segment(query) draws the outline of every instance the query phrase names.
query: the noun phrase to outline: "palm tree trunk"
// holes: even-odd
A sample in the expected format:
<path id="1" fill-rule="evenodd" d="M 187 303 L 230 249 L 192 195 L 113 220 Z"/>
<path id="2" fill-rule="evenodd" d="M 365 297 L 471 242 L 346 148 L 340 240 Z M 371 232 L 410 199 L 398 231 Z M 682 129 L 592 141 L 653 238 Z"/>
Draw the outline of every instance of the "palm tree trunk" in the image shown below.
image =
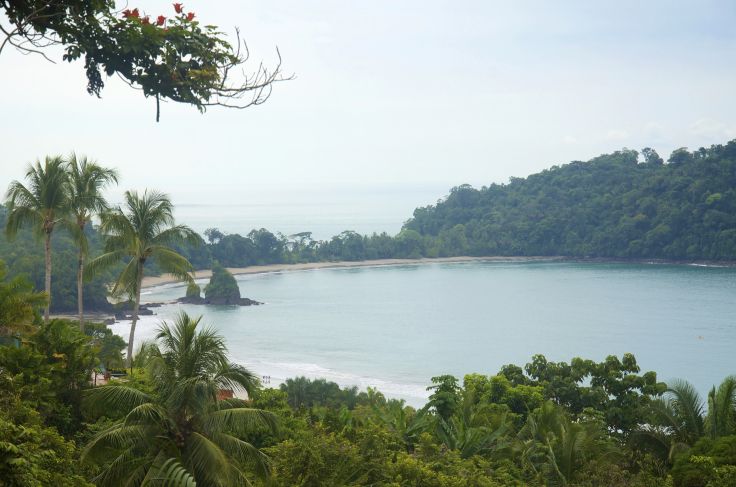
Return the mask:
<path id="1" fill-rule="evenodd" d="M 50 307 L 51 299 L 51 271 L 52 267 L 51 258 L 51 233 L 46 231 L 45 236 L 45 291 L 47 295 L 47 303 L 44 312 L 44 319 L 45 323 L 49 322 Z"/>
<path id="2" fill-rule="evenodd" d="M 77 285 L 78 301 L 78 307 L 79 323 L 80 331 L 84 333 L 84 323 L 83 300 L 83 280 L 84 258 L 83 251 L 81 243 L 79 248 L 78 265 Z"/>
<path id="3" fill-rule="evenodd" d="M 133 353 L 135 329 L 137 324 L 140 305 L 141 288 L 143 276 L 143 264 L 139 262 L 137 281 L 135 292 L 136 293 L 133 311 L 128 344 L 127 358 L 128 366 L 130 370 L 131 378 L 133 375 Z"/>

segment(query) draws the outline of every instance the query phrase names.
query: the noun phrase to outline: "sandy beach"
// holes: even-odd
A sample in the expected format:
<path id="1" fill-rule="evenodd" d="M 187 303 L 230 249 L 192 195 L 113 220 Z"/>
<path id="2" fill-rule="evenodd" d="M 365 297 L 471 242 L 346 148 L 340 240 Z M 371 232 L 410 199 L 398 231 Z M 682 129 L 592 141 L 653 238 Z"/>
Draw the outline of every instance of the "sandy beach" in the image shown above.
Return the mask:
<path id="1" fill-rule="evenodd" d="M 408 259 L 381 259 L 362 261 L 317 262 L 294 264 L 279 264 L 252 266 L 240 268 L 227 268 L 230 273 L 237 275 L 297 271 L 320 269 L 366 267 L 379 266 L 408 265 L 419 265 L 437 263 L 456 263 L 480 261 L 505 262 L 521 262 L 557 260 L 562 258 L 550 257 L 481 257 L 460 256 L 456 257 Z M 169 274 L 163 274 L 159 276 L 148 276 L 143 279 L 143 289 L 147 288 L 179 282 L 177 278 Z M 195 279 L 207 278 L 211 277 L 211 270 L 196 270 Z"/>

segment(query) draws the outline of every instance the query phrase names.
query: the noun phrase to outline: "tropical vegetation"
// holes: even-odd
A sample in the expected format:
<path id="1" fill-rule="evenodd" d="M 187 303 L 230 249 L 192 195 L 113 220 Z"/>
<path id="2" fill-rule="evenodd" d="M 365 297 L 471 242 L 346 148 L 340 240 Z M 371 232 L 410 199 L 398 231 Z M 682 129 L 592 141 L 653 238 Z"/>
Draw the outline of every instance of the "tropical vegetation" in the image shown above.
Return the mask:
<path id="1" fill-rule="evenodd" d="M 274 414 L 252 408 L 249 403 L 241 399 L 219 397 L 224 391 L 238 390 L 253 396 L 259 383 L 247 369 L 228 360 L 223 339 L 211 328 L 201 328 L 200 321 L 183 313 L 172 323 L 162 323 L 157 334 L 157 342 L 146 345 L 146 368 L 150 393 L 121 383 L 89 389 L 86 396 L 91 408 L 109 415 L 113 410 L 122 416 L 95 435 L 82 451 L 82 457 L 101 465 L 100 473 L 93 479 L 96 485 L 143 485 L 161 483 L 168 485 L 207 485 L 218 486 L 245 485 L 250 482 L 250 472 L 265 479 L 269 469 L 265 455 L 242 438 L 255 429 L 275 430 Z"/>
<path id="2" fill-rule="evenodd" d="M 191 262 L 171 248 L 172 244 L 181 243 L 198 245 L 200 237 L 187 226 L 174 224 L 173 206 L 168 196 L 157 191 L 145 191 L 140 195 L 134 191 L 127 191 L 124 196 L 126 209 L 118 208 L 102 215 L 101 231 L 105 239 L 105 252 L 89 262 L 87 269 L 89 275 L 120 265 L 121 259 L 126 261 L 112 288 L 112 295 L 124 295 L 134 302 L 127 354 L 128 367 L 132 367 L 135 331 L 140 308 L 142 284 L 147 261 L 154 261 L 159 268 L 187 282 L 193 282 Z"/>
<path id="3" fill-rule="evenodd" d="M 123 207 L 110 207 L 99 193 L 117 174 L 82 158 L 50 157 L 29 167 L 25 182 L 12 182 L 0 220 L 13 240 L 0 239 L 0 251 L 7 263 L 0 263 L 0 480 L 8 485 L 190 485 L 454 487 L 536 486 L 721 487 L 736 485 L 736 376 L 728 376 L 703 395 L 685 380 L 661 382 L 654 371 L 641 372 L 634 355 L 611 356 L 600 362 L 581 358 L 555 363 L 538 354 L 523 366 L 508 364 L 494 374 L 442 375 L 429 379 L 426 403 L 414 407 L 373 389 L 362 391 L 323 380 L 298 377 L 285 380 L 277 389 L 265 388 L 250 371 L 229 359 L 223 338 L 199 319 L 182 313 L 173 323 L 161 323 L 155 341 L 133 348 L 143 275 L 169 271 L 188 283 L 188 296 L 201 296 L 191 274 L 196 267 L 213 267 L 213 277 L 204 294 L 232 294 L 238 285 L 224 267 L 299 261 L 499 253 L 621 258 L 734 259 L 729 235 L 736 229 L 732 216 L 735 142 L 696 152 L 675 151 L 666 165 L 653 150 L 621 152 L 479 190 L 462 186 L 434 206 L 417 210 L 399 234 L 364 236 L 348 231 L 328 241 L 313 241 L 308 231 L 288 237 L 260 229 L 243 236 L 207 229 L 207 244 L 189 228 L 174 221 L 172 200 L 158 191 L 126 192 Z M 108 294 L 133 303 L 133 326 L 127 343 L 103 324 L 84 318 L 83 309 L 112 309 Z M 62 309 L 77 311 L 77 321 L 54 318 L 50 312 Z M 133 373 L 109 375 L 126 361 Z M 561 240 L 555 232 L 564 225 L 569 239 Z"/>

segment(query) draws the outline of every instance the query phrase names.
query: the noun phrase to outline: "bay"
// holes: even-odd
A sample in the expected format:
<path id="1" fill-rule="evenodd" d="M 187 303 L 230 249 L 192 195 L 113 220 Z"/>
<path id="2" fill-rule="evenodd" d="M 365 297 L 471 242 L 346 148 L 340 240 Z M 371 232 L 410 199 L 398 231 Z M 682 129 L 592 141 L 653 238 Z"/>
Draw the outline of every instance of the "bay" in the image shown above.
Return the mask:
<path id="1" fill-rule="evenodd" d="M 271 386 L 293 376 L 321 377 L 346 385 L 377 388 L 388 396 L 406 399 L 410 404 L 421 405 L 426 399 L 431 377 L 442 374 L 496 373 L 503 364 L 524 365 L 538 352 L 557 362 L 578 356 L 599 361 L 612 354 L 634 353 L 643 371 L 656 370 L 661 381 L 679 377 L 691 381 L 702 394 L 729 374 L 736 373 L 736 299 L 736 269 L 696 266 L 629 264 L 471 262 L 465 263 L 410 265 L 317 270 L 237 276 L 242 295 L 267 303 L 263 306 L 234 307 L 166 305 L 156 309 L 157 315 L 143 318 L 136 333 L 139 339 L 151 339 L 160 320 L 171 319 L 181 310 L 199 316 L 225 336 L 233 359 L 250 367 L 258 376 L 271 376 Z M 146 291 L 145 301 L 168 301 L 184 295 L 183 287 L 167 285 Z M 128 324 L 121 322 L 112 328 L 127 339 Z"/>

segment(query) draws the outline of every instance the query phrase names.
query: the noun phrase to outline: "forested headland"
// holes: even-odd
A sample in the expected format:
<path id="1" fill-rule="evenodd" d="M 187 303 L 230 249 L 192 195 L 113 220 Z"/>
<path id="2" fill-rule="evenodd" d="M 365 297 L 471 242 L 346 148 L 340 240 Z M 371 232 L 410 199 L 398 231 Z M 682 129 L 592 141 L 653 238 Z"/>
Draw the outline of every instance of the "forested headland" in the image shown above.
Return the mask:
<path id="1" fill-rule="evenodd" d="M 665 162 L 653 149 L 623 150 L 597 157 L 587 162 L 575 161 L 523 178 L 512 178 L 508 184 L 494 184 L 478 189 L 465 185 L 452 188 L 450 194 L 433 205 L 417 209 L 397 235 L 379 234 L 361 235 L 349 230 L 326 241 L 314 241 L 308 232 L 287 237 L 273 234 L 264 229 L 255 230 L 246 236 L 228 235 L 214 228 L 207 233 L 209 244 L 198 253 L 190 253 L 192 261 L 205 266 L 210 258 L 230 267 L 267 263 L 461 256 L 562 256 L 574 258 L 655 259 L 678 261 L 736 261 L 736 140 L 690 152 L 684 148 L 674 151 Z"/>
<path id="2" fill-rule="evenodd" d="M 508 185 L 494 184 L 480 189 L 464 186 L 454 188 L 448 197 L 433 206 L 417 209 L 405 226 L 405 231 L 415 231 L 428 241 L 428 253 L 442 255 L 555 255 L 577 257 L 637 258 L 691 260 L 736 260 L 736 140 L 723 145 L 717 145 L 691 152 L 685 149 L 674 150 L 666 163 L 653 149 L 623 150 L 584 162 L 573 162 L 523 178 L 513 178 Z"/>

